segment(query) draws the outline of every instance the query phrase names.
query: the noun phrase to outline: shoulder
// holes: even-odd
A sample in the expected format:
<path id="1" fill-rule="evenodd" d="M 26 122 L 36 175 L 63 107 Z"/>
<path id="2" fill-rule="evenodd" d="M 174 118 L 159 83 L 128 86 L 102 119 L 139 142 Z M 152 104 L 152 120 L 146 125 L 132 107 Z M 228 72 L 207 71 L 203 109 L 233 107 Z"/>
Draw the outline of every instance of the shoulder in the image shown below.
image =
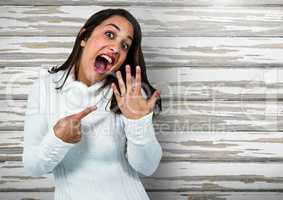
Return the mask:
<path id="1" fill-rule="evenodd" d="M 62 77 L 64 74 L 63 70 L 56 73 L 49 73 L 47 69 L 40 69 L 38 75 L 35 80 L 34 79 L 31 89 L 32 87 L 32 91 L 31 92 L 46 93 L 49 89 L 54 88 L 55 88 L 58 83 L 62 80 Z"/>
<path id="2" fill-rule="evenodd" d="M 39 77 L 40 80 L 46 83 L 50 84 L 57 85 L 63 82 L 65 74 L 66 71 L 62 70 L 55 73 L 51 73 L 47 71 L 49 70 L 44 70 L 40 76 Z"/>

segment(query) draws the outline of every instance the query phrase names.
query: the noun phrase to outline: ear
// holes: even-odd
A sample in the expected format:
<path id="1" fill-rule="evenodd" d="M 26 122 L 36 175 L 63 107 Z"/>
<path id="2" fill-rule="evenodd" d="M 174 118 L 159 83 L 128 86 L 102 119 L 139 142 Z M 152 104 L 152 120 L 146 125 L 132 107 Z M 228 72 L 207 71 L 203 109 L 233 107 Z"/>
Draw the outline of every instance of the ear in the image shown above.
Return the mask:
<path id="1" fill-rule="evenodd" d="M 85 47 L 86 43 L 86 41 L 85 40 L 81 40 L 80 46 L 83 47 Z"/>

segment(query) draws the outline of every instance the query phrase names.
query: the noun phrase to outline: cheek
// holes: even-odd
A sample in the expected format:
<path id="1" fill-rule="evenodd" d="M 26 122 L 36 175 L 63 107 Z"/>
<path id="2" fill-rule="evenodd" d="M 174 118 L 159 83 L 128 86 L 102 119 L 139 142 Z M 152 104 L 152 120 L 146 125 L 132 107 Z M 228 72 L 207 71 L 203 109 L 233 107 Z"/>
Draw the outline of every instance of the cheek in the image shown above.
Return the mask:
<path id="1" fill-rule="evenodd" d="M 86 54 L 90 57 L 94 56 L 103 46 L 104 42 L 103 39 L 92 38 L 90 39 L 89 39 L 85 48 L 86 52 L 87 50 Z"/>
<path id="2" fill-rule="evenodd" d="M 86 77 L 87 76 L 91 76 L 93 64 L 92 53 L 90 50 L 91 49 L 84 49 L 84 51 L 81 56 L 81 66 L 79 66 L 83 69 L 82 70 Z"/>
<path id="3" fill-rule="evenodd" d="M 128 53 L 124 52 L 120 54 L 120 62 L 119 60 L 120 64 L 123 64 L 127 57 L 127 54 Z"/>

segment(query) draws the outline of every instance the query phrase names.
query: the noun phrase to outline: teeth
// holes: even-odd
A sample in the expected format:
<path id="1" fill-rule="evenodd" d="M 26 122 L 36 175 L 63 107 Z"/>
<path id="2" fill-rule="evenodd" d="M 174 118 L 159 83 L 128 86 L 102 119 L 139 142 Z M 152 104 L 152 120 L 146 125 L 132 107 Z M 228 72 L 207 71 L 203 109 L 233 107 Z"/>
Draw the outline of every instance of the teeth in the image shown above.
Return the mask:
<path id="1" fill-rule="evenodd" d="M 101 57 L 105 58 L 110 64 L 112 64 L 112 60 L 109 56 L 105 55 L 101 55 Z"/>

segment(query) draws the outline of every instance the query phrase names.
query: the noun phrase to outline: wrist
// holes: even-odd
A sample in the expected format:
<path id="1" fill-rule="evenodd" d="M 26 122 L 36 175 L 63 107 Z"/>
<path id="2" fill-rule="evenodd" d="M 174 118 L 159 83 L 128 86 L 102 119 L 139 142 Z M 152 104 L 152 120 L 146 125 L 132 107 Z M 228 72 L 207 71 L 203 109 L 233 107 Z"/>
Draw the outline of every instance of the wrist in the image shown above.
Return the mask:
<path id="1" fill-rule="evenodd" d="M 135 114 L 135 113 L 127 115 L 124 115 L 124 117 L 130 120 L 137 120 L 141 119 L 150 113 L 150 111 L 142 113 Z"/>

